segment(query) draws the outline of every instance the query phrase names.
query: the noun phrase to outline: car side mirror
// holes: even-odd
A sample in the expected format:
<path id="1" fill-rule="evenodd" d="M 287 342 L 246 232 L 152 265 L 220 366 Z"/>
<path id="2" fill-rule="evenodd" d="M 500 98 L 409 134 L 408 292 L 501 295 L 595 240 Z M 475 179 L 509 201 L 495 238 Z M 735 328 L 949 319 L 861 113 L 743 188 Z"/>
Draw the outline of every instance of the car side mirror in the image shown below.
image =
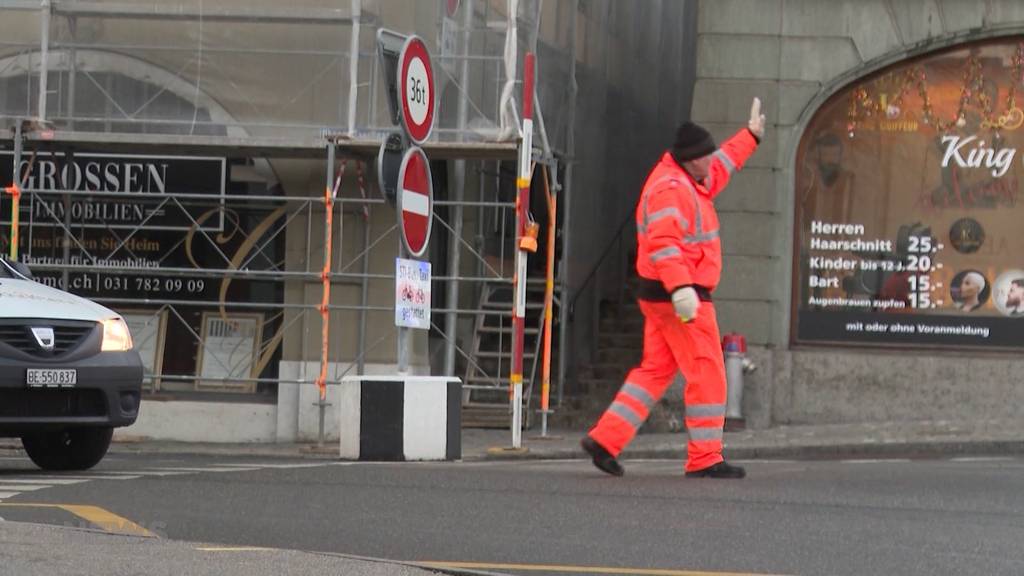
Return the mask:
<path id="1" fill-rule="evenodd" d="M 33 275 L 31 271 L 27 265 L 23 262 L 17 261 L 12 262 L 8 260 L 8 264 L 15 270 L 22 275 L 29 279 L 34 279 Z"/>

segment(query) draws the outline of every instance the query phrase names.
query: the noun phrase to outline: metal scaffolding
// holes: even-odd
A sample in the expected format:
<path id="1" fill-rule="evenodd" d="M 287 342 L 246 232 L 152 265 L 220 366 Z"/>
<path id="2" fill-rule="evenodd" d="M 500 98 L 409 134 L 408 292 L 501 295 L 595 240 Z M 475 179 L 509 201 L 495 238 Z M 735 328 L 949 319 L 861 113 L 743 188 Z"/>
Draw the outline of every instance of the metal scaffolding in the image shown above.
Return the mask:
<path id="1" fill-rule="evenodd" d="M 208 6 L 203 3 L 43 1 L 0 1 L 7 31 L 0 42 L 0 109 L 10 133 L 10 182 L 20 186 L 21 255 L 40 279 L 132 314 L 144 345 L 153 347 L 147 383 L 153 393 L 183 393 L 189 390 L 272 391 L 274 383 L 317 384 L 306 364 L 319 361 L 328 383 L 336 383 L 349 370 L 363 371 L 369 359 L 393 338 L 393 308 L 378 297 L 394 276 L 385 263 L 396 239 L 392 210 L 367 176 L 383 136 L 394 130 L 386 112 L 382 74 L 371 39 L 393 8 L 387 0 L 352 0 L 348 8 L 324 7 L 314 0 L 285 8 Z M 431 368 L 449 375 L 472 371 L 485 376 L 467 389 L 505 390 L 508 366 L 484 367 L 472 349 L 479 317 L 493 316 L 504 323 L 513 310 L 478 307 L 486 286 L 510 286 L 513 237 L 517 102 L 508 96 L 518 81 L 521 52 L 537 48 L 541 6 L 539 0 L 463 0 L 452 14 L 446 1 L 410 17 L 409 30 L 434 30 L 442 112 L 433 138 L 424 147 L 432 161 L 446 160 L 447 193 L 437 200 L 435 246 L 442 240 L 445 273 L 433 279 L 444 284 L 445 305 L 432 310 L 445 318 L 432 324 L 431 336 L 445 349 Z M 564 190 L 557 167 L 566 163 L 565 149 L 554 149 L 539 109 L 540 139 L 534 158 L 550 169 L 554 191 Z M 566 310 L 560 305 L 558 351 L 566 350 Z M 313 176 L 317 161 L 327 166 L 326 196 Z M 200 175 L 221 170 L 219 191 Z M 553 300 L 560 303 L 566 288 L 563 268 Z M 559 399 L 567 367 L 561 361 L 556 382 Z M 309 353 L 322 345 L 332 352 L 314 361 Z M 159 191 L 132 188 L 147 177 Z M 317 323 L 329 321 L 332 327 L 317 339 Z M 329 255 L 327 275 L 314 263 Z M 280 363 L 298 363 L 286 377 Z M 565 260 L 564 234 L 555 251 Z M 172 337 L 178 353 L 163 353 Z M 94 164 L 119 175 L 91 171 Z M 329 297 L 311 293 L 322 284 Z M 543 287 L 542 272 L 530 282 Z"/>

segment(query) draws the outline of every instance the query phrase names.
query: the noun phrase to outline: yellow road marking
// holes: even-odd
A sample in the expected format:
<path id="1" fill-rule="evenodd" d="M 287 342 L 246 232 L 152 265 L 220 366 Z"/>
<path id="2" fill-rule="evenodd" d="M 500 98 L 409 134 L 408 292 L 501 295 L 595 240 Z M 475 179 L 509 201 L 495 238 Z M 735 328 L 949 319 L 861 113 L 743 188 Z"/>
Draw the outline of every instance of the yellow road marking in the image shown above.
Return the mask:
<path id="1" fill-rule="evenodd" d="M 556 565 L 515 564 L 493 563 L 448 562 L 421 562 L 416 564 L 430 568 L 446 569 L 509 570 L 566 573 L 603 574 L 615 574 L 641 576 L 773 576 L 766 574 L 698 571 L 688 570 L 654 569 L 615 567 Z"/>
<path id="2" fill-rule="evenodd" d="M 261 551 L 271 551 L 274 549 L 261 547 L 197 547 L 195 550 L 207 552 L 238 552 Z"/>
<path id="3" fill-rule="evenodd" d="M 53 504 L 11 503 L 0 503 L 0 507 L 8 507 L 56 509 L 60 509 L 70 513 L 88 522 L 109 533 L 121 535 L 141 536 L 157 539 L 157 535 L 137 524 L 102 508 L 88 505 Z"/>

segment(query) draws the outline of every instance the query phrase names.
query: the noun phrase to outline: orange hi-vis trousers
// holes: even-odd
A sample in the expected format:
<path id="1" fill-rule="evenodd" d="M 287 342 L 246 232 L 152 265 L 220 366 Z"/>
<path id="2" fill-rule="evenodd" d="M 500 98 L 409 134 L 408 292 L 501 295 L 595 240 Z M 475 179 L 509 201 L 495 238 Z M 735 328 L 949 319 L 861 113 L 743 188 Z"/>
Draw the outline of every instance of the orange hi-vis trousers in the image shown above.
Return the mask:
<path id="1" fill-rule="evenodd" d="M 640 300 L 639 304 L 645 319 L 642 363 L 630 372 L 613 402 L 588 434 L 614 456 L 618 456 L 633 438 L 655 404 L 672 382 L 677 370 L 685 376 L 685 422 L 689 437 L 686 471 L 701 470 L 722 461 L 722 438 L 726 409 L 726 375 L 715 311 L 711 302 L 701 302 L 697 318 L 685 324 L 677 317 L 671 303 Z"/>

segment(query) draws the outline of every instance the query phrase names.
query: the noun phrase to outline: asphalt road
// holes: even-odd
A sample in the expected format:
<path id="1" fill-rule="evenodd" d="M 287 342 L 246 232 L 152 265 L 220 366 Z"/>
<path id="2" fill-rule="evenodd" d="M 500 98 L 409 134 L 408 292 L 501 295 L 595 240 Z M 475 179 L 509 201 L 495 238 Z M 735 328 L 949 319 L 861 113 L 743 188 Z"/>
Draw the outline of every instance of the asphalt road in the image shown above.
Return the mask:
<path id="1" fill-rule="evenodd" d="M 678 461 L 628 461 L 626 478 L 604 477 L 584 461 L 427 464 L 373 464 L 152 455 L 114 455 L 90 473 L 52 477 L 35 471 L 27 459 L 0 459 L 0 518 L 73 526 L 95 524 L 97 512 L 75 516 L 70 505 L 91 506 L 134 522 L 127 527 L 142 529 L 164 539 L 352 554 L 519 574 L 606 573 L 676 575 L 700 573 L 833 575 L 890 574 L 1022 574 L 1024 563 L 1024 460 L 1011 458 L 966 460 L 747 462 L 749 478 L 738 481 L 684 479 Z"/>

